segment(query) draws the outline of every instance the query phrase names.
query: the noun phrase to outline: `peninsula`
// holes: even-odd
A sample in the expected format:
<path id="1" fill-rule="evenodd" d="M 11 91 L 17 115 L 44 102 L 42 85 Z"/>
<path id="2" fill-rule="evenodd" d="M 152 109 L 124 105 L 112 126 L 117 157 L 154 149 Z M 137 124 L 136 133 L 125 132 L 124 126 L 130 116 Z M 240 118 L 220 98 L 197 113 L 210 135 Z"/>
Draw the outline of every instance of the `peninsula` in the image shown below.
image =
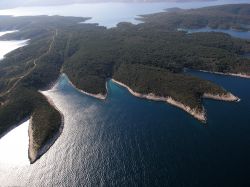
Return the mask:
<path id="1" fill-rule="evenodd" d="M 239 98 L 223 88 L 211 82 L 185 74 L 184 69 L 187 68 L 240 76 L 250 77 L 250 59 L 244 55 L 250 53 L 250 41 L 234 38 L 227 34 L 217 32 L 188 34 L 184 31 L 179 31 L 178 28 L 200 28 L 204 27 L 221 28 L 232 28 L 242 30 L 249 30 L 250 20 L 250 4 L 227 5 L 187 10 L 173 9 L 163 13 L 142 16 L 143 23 L 136 25 L 129 23 L 119 23 L 116 28 L 109 29 L 93 24 L 78 24 L 87 20 L 87 18 L 52 16 L 18 17 L 0 16 L 0 31 L 18 30 L 18 31 L 1 36 L 1 40 L 29 39 L 29 45 L 20 48 L 6 55 L 4 59 L 0 61 L 0 138 L 26 119 L 31 117 L 29 154 L 31 163 L 35 162 L 53 143 L 60 134 L 63 126 L 63 116 L 53 104 L 40 92 L 49 88 L 58 78 L 60 74 L 64 73 L 75 87 L 84 93 L 104 100 L 107 96 L 106 81 L 111 78 L 117 83 L 127 88 L 133 95 L 148 99 L 167 102 L 184 110 L 202 122 L 206 122 L 207 117 L 202 102 L 204 98 L 238 102 Z"/>

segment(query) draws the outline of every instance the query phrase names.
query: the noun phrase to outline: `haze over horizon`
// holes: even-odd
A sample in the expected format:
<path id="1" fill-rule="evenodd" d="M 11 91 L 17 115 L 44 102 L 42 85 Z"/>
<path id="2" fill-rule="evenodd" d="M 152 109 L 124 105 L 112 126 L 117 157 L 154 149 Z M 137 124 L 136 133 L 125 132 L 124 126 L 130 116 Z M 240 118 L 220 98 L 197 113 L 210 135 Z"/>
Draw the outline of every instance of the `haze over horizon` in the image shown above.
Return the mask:
<path id="1" fill-rule="evenodd" d="M 98 3 L 115 2 L 119 2 L 117 3 L 124 2 L 166 2 L 183 2 L 202 1 L 217 1 L 215 0 L 1 0 L 0 5 L 0 9 L 5 9 L 18 7 L 25 6 L 40 6 L 59 5 L 69 4 L 80 3 Z"/>

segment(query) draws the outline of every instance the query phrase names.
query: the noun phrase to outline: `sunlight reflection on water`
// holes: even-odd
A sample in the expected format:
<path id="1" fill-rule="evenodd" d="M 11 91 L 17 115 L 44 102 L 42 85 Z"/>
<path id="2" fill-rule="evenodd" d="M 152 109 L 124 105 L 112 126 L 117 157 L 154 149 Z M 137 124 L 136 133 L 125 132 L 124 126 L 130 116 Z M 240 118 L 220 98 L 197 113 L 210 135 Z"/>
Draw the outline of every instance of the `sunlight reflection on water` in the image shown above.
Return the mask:
<path id="1" fill-rule="evenodd" d="M 0 60 L 4 58 L 4 54 L 5 55 L 10 52 L 16 49 L 24 46 L 27 45 L 27 41 L 29 40 L 22 40 L 18 41 L 0 41 Z"/>
<path id="2" fill-rule="evenodd" d="M 28 135 L 28 131 L 29 121 L 27 121 L 14 129 L 6 135 L 0 139 L 0 165 L 17 166 L 23 165 L 27 165 L 29 164 L 28 153 L 29 139 Z M 0 60 L 4 58 L 4 55 L 20 47 L 27 45 L 27 40 L 19 40 L 14 41 L 0 41 Z M 18 32 L 15 30 L 13 31 L 8 31 L 0 32 L 0 36 L 2 36 L 9 33 Z"/>
<path id="3" fill-rule="evenodd" d="M 2 138 L 0 140 L 0 165 L 11 165 L 16 166 L 25 165 L 29 165 L 28 153 L 29 139 L 28 132 L 29 120 L 14 129 Z"/>
<path id="4" fill-rule="evenodd" d="M 18 32 L 18 30 L 14 30 L 12 31 L 8 31 L 0 32 L 0 36 L 2 36 L 6 34 L 15 33 L 13 32 Z"/>

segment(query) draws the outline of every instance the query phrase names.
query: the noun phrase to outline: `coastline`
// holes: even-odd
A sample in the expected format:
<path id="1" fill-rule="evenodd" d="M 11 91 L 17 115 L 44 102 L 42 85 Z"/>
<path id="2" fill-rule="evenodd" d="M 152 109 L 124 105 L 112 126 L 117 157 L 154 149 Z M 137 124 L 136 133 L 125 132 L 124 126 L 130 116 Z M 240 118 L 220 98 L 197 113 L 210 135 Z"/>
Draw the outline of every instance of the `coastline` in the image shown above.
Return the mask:
<path id="1" fill-rule="evenodd" d="M 4 133 L 0 135 L 0 140 L 2 138 L 10 132 L 16 128 L 24 123 L 30 119 L 30 117 L 27 117 L 25 118 L 15 125 L 11 127 Z"/>
<path id="2" fill-rule="evenodd" d="M 192 108 L 189 106 L 185 105 L 182 103 L 173 99 L 172 97 L 164 97 L 156 96 L 156 95 L 152 93 L 146 94 L 141 94 L 134 91 L 131 88 L 124 84 L 114 79 L 111 79 L 113 82 L 121 86 L 126 88 L 131 94 L 137 97 L 151 100 L 156 101 L 162 101 L 177 107 L 185 111 L 201 122 L 206 123 L 207 118 L 206 117 L 206 113 L 204 107 L 203 107 L 201 111 L 196 108 Z M 240 102 L 240 98 L 237 97 L 232 94 L 233 93 L 227 92 L 229 93 L 222 95 L 218 95 L 220 94 L 215 95 L 208 93 L 204 93 L 202 97 L 203 98 L 207 99 L 211 99 L 223 101 L 236 102 Z"/>
<path id="3" fill-rule="evenodd" d="M 177 101 L 170 97 L 162 97 L 156 96 L 156 95 L 152 93 L 148 94 L 141 94 L 133 91 L 131 88 L 124 84 L 114 79 L 111 79 L 113 82 L 121 86 L 126 88 L 131 94 L 137 97 L 151 100 L 156 101 L 161 101 L 166 102 L 181 109 L 185 111 L 191 115 L 198 120 L 202 122 L 206 123 L 206 113 L 204 108 L 200 111 L 196 108 L 192 108 L 178 101 Z"/>
<path id="4" fill-rule="evenodd" d="M 206 117 L 206 113 L 204 108 L 203 106 L 202 110 L 198 110 L 197 108 L 193 108 L 173 99 L 172 97 L 164 97 L 156 96 L 156 95 L 152 93 L 146 94 L 141 94 L 132 90 L 131 88 L 124 84 L 114 79 L 111 79 L 113 82 L 125 88 L 133 95 L 137 97 L 155 101 L 160 101 L 167 102 L 167 103 L 179 108 L 188 113 L 198 120 L 204 123 L 206 123 L 207 118 Z M 58 132 L 44 145 L 37 151 L 33 149 L 32 148 L 36 147 L 33 136 L 32 123 L 32 117 L 30 118 L 29 131 L 28 129 L 29 139 L 29 157 L 31 164 L 32 164 L 39 159 L 42 155 L 48 151 L 51 146 L 52 146 L 62 133 L 64 124 L 64 117 L 63 115 L 55 105 L 51 99 L 42 92 L 44 91 L 38 91 L 45 96 L 49 104 L 57 110 L 61 115 L 62 123 Z M 239 98 L 235 96 L 231 93 L 229 93 L 222 95 L 215 95 L 208 93 L 204 93 L 202 97 L 202 98 L 218 100 L 224 101 L 239 102 L 240 100 Z M 83 91 L 75 87 L 72 82 L 68 79 L 70 84 L 76 89 L 82 93 L 95 98 L 103 100 L 107 98 L 107 93 L 105 96 L 101 94 L 93 94 Z M 64 74 L 63 75 L 67 77 L 67 76 L 68 75 Z M 107 82 L 106 84 L 106 90 L 107 88 Z"/>
<path id="5" fill-rule="evenodd" d="M 28 131 L 29 137 L 29 154 L 28 152 L 30 163 L 32 164 L 38 160 L 42 155 L 46 153 L 49 149 L 55 142 L 59 137 L 61 134 L 63 130 L 64 124 L 64 116 L 60 111 L 55 105 L 51 99 L 42 92 L 46 92 L 44 91 L 51 89 L 55 86 L 58 81 L 60 77 L 60 75 L 56 80 L 51 82 L 51 84 L 49 84 L 46 90 L 39 90 L 40 93 L 46 98 L 48 103 L 53 107 L 60 113 L 62 121 L 61 124 L 59 131 L 49 140 L 48 140 L 46 144 L 41 147 L 38 151 L 34 150 L 34 147 L 36 147 L 35 142 L 33 137 L 32 122 L 32 117 L 30 117 L 30 122 Z M 65 77 L 69 80 L 68 81 L 75 89 L 84 94 L 98 99 L 105 100 L 107 96 L 107 94 L 103 95 L 104 94 L 93 94 L 89 93 L 77 88 L 69 79 L 67 75 L 64 73 L 62 73 L 62 76 L 67 76 Z M 107 89 L 107 81 L 106 83 L 106 91 Z"/>
<path id="6" fill-rule="evenodd" d="M 215 95 L 208 93 L 204 93 L 202 97 L 206 99 L 211 99 L 223 101 L 234 102 L 240 102 L 241 100 L 241 99 L 235 96 L 231 93 L 229 93 L 222 95 L 218 95 L 220 94 Z"/>
<path id="7" fill-rule="evenodd" d="M 216 72 L 204 70 L 197 70 L 201 72 L 216 74 L 221 75 L 231 76 L 243 78 L 250 79 L 250 75 L 242 73 L 228 73 Z"/>
<path id="8" fill-rule="evenodd" d="M 32 124 L 32 117 L 30 118 L 30 122 L 28 130 L 29 140 L 29 146 L 28 153 L 29 159 L 31 164 L 35 163 L 42 155 L 46 153 L 55 142 L 60 136 L 62 133 L 64 126 L 64 116 L 60 111 L 55 105 L 51 99 L 44 94 L 43 93 L 42 91 L 38 91 L 47 99 L 47 102 L 59 112 L 61 116 L 61 124 L 59 129 L 57 133 L 50 139 L 38 150 L 37 151 L 32 148 L 36 147 L 33 135 Z"/>
<path id="9" fill-rule="evenodd" d="M 42 89 L 38 90 L 38 92 L 41 92 L 39 93 L 50 90 L 56 85 L 60 78 L 60 73 L 57 78 L 49 83 L 47 86 Z"/>
<path id="10" fill-rule="evenodd" d="M 107 93 L 104 95 L 100 93 L 99 94 L 95 94 L 89 93 L 78 88 L 73 84 L 65 73 L 63 73 L 62 76 L 66 76 L 68 80 L 68 81 L 72 86 L 73 87 L 80 92 L 86 95 L 96 98 L 101 100 L 105 100 L 107 97 Z M 106 83 L 106 91 L 107 89 L 107 81 Z"/>

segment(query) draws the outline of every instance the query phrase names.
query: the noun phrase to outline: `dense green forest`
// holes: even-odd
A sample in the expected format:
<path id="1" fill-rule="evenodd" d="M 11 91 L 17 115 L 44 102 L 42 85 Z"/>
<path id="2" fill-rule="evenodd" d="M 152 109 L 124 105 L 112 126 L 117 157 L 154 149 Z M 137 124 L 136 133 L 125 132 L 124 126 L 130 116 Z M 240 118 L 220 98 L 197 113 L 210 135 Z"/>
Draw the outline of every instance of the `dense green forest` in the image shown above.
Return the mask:
<path id="1" fill-rule="evenodd" d="M 202 111 L 202 97 L 204 93 L 219 94 L 226 94 L 226 91 L 220 87 L 208 81 L 203 80 L 190 76 L 182 74 L 173 73 L 167 70 L 160 68 L 138 64 L 122 64 L 114 74 L 113 78 L 129 86 L 132 90 L 138 93 L 147 94 L 153 93 L 158 96 L 163 97 L 170 97 L 192 108 Z"/>
<path id="2" fill-rule="evenodd" d="M 171 9 L 168 9 L 168 11 L 160 13 L 149 15 L 143 15 L 141 19 L 142 20 L 152 24 L 160 28 L 171 29 L 176 30 L 176 28 L 199 28 L 206 27 L 226 29 L 233 29 L 245 31 L 250 30 L 249 24 L 250 20 L 249 14 L 250 4 L 241 4 L 237 5 L 224 5 L 207 7 L 196 9 L 191 9 L 187 10 L 175 8 Z"/>
<path id="3" fill-rule="evenodd" d="M 160 96 L 170 96 L 180 102 L 193 108 L 202 108 L 202 94 L 208 93 L 221 95 L 227 93 L 224 89 L 210 82 L 183 74 L 183 68 L 199 69 L 227 73 L 242 73 L 250 75 L 250 60 L 247 56 L 250 52 L 250 41 L 233 38 L 227 34 L 219 33 L 198 33 L 188 34 L 177 29 L 180 28 L 198 28 L 206 26 L 217 28 L 234 28 L 246 30 L 245 25 L 250 25 L 250 5 L 226 5 L 220 6 L 190 10 L 182 10 L 176 9 L 168 12 L 145 16 L 141 18 L 146 22 L 138 25 L 127 23 L 121 23 L 115 28 L 109 29 L 93 24 L 78 24 L 89 18 L 64 17 L 56 16 L 16 17 L 2 16 L 0 20 L 0 30 L 18 30 L 20 31 L 0 37 L 1 40 L 18 39 L 30 39 L 29 44 L 8 54 L 0 63 L 0 137 L 16 126 L 20 122 L 32 116 L 32 128 L 34 132 L 35 145 L 32 149 L 38 153 L 43 146 L 52 139 L 54 134 L 59 131 L 63 118 L 58 110 L 53 107 L 39 91 L 46 89 L 55 82 L 61 73 L 65 73 L 76 87 L 92 94 L 106 94 L 105 82 L 110 78 L 114 78 L 128 85 L 134 90 L 141 93 L 148 93 L 152 92 Z"/>
<path id="4" fill-rule="evenodd" d="M 7 17 L 1 19 L 0 24 L 6 30 L 18 29 L 21 31 L 3 37 L 2 39 L 17 39 L 30 38 L 29 45 L 16 50 L 6 55 L 6 57 L 0 63 L 0 100 L 1 104 L 0 111 L 0 137 L 17 125 L 23 120 L 32 116 L 32 127 L 34 138 L 34 145 L 31 149 L 38 154 L 40 149 L 53 138 L 54 134 L 59 131 L 60 127 L 63 122 L 60 112 L 55 109 L 39 91 L 40 90 L 45 89 L 55 81 L 56 81 L 60 73 L 61 67 L 64 61 L 64 52 L 66 48 L 68 37 L 64 30 L 59 27 L 65 27 L 65 25 L 71 26 L 86 19 L 75 18 L 51 17 L 43 16 L 34 18 L 28 17 L 13 18 Z M 36 158 L 30 161 L 34 162 Z"/>

